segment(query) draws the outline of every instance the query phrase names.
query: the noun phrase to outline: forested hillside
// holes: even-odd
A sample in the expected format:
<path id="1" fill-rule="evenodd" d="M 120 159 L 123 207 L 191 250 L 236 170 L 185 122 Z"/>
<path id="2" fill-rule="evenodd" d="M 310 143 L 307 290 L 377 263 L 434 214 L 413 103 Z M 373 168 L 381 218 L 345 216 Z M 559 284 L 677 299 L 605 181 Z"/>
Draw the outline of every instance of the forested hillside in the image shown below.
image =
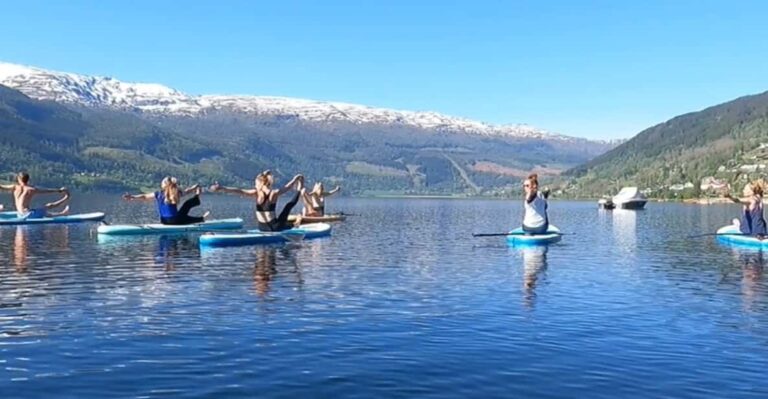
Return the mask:
<path id="1" fill-rule="evenodd" d="M 585 164 L 569 170 L 566 174 L 576 178 L 567 190 L 572 194 L 591 197 L 614 193 L 622 186 L 638 186 L 646 190 L 650 195 L 658 197 L 694 197 L 707 194 L 708 184 L 702 185 L 702 179 L 736 183 L 765 174 L 768 160 L 764 146 L 768 144 L 768 92 L 744 97 L 700 111 L 679 116 L 643 131 L 630 140 Z"/>
<path id="2" fill-rule="evenodd" d="M 174 175 L 186 182 L 208 183 L 217 180 L 227 184 L 252 184 L 253 175 L 266 168 L 274 169 L 280 178 L 303 172 L 311 180 L 320 179 L 345 186 L 345 193 L 389 193 L 491 195 L 518 188 L 520 179 L 531 171 L 553 176 L 611 147 L 610 143 L 573 139 L 466 134 L 448 129 L 427 130 L 412 126 L 330 122 L 311 122 L 286 115 L 255 115 L 222 110 L 193 116 L 153 114 L 139 111 L 66 104 L 32 99 L 15 90 L 0 86 L 0 171 L 8 180 L 15 171 L 28 169 L 39 184 L 74 186 L 81 189 L 122 190 L 154 186 L 165 175 Z"/>

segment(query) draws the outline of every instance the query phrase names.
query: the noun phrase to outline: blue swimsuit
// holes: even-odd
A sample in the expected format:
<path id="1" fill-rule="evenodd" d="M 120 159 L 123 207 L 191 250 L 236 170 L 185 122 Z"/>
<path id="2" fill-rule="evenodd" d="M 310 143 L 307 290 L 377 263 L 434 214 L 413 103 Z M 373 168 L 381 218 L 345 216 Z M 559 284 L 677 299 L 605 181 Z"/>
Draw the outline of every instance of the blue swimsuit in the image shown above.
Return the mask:
<path id="1" fill-rule="evenodd" d="M 766 224 L 763 213 L 763 206 L 762 197 L 755 208 L 751 210 L 746 205 L 744 208 L 740 225 L 740 230 L 743 234 L 756 235 L 768 235 Z"/>

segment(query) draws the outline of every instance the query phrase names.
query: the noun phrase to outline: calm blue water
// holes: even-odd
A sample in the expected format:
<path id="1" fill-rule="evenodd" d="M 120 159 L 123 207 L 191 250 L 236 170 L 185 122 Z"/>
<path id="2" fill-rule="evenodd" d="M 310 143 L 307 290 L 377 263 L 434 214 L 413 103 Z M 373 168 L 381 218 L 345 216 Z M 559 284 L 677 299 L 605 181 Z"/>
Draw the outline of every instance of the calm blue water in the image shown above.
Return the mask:
<path id="1" fill-rule="evenodd" d="M 94 225 L 0 227 L 0 398 L 210 397 L 549 397 L 697 397 L 762 398 L 768 396 L 768 304 L 762 252 L 725 247 L 711 237 L 685 238 L 689 234 L 713 232 L 737 214 L 738 207 L 650 203 L 644 212 L 598 211 L 592 202 L 551 202 L 551 220 L 568 234 L 561 242 L 542 249 L 510 249 L 501 238 L 471 238 L 472 232 L 502 232 L 519 225 L 519 201 L 359 200 L 333 198 L 329 208 L 359 214 L 336 226 L 332 237 L 294 244 L 201 251 L 194 237 L 148 237 L 105 240 L 89 234 Z M 81 211 L 106 210 L 112 222 L 152 220 L 152 205 L 118 202 L 96 195 L 74 205 Z M 206 197 L 208 207 L 221 217 L 252 215 L 252 204 L 238 198 Z"/>

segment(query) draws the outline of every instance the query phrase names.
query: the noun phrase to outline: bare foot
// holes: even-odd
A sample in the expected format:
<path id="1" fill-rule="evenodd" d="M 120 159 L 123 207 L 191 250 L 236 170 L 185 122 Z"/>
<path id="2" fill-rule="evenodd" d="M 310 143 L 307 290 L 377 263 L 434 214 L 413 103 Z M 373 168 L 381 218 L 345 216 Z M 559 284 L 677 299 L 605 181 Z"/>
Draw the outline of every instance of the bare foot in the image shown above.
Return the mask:
<path id="1" fill-rule="evenodd" d="M 303 215 L 297 215 L 296 219 L 294 223 L 294 227 L 300 227 Z"/>
<path id="2" fill-rule="evenodd" d="M 211 211 L 206 211 L 202 216 L 206 221 L 209 217 L 211 213 Z"/>
<path id="3" fill-rule="evenodd" d="M 202 191 L 202 187 L 201 187 L 198 185 L 195 189 L 194 193 L 198 196 L 201 195 Z"/>

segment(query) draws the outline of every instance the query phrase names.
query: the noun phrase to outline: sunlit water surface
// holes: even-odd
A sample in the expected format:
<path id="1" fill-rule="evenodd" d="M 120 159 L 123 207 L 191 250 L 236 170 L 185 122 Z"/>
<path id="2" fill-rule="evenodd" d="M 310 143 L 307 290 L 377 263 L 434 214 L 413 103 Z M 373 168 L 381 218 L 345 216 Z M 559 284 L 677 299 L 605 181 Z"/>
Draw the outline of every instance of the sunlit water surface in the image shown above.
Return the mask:
<path id="1" fill-rule="evenodd" d="M 598 211 L 592 202 L 550 202 L 551 220 L 566 234 L 561 242 L 544 248 L 511 248 L 500 237 L 472 238 L 472 232 L 501 233 L 520 224 L 520 201 L 420 200 L 373 200 L 332 198 L 328 208 L 356 215 L 335 226 L 332 237 L 291 244 L 200 251 L 195 236 L 104 239 L 93 234 L 94 224 L 0 228 L 0 398 L 211 397 L 591 397 L 768 397 L 768 310 L 763 253 L 720 245 L 711 237 L 687 238 L 694 234 L 713 232 L 737 214 L 736 206 L 699 206 L 651 203 L 646 211 Z M 153 220 L 152 205 L 114 201 L 115 197 L 93 196 L 75 202 L 73 210 L 105 210 L 111 223 Z M 252 222 L 253 204 L 244 199 L 206 196 L 203 206 L 221 217 L 241 216 Z"/>

